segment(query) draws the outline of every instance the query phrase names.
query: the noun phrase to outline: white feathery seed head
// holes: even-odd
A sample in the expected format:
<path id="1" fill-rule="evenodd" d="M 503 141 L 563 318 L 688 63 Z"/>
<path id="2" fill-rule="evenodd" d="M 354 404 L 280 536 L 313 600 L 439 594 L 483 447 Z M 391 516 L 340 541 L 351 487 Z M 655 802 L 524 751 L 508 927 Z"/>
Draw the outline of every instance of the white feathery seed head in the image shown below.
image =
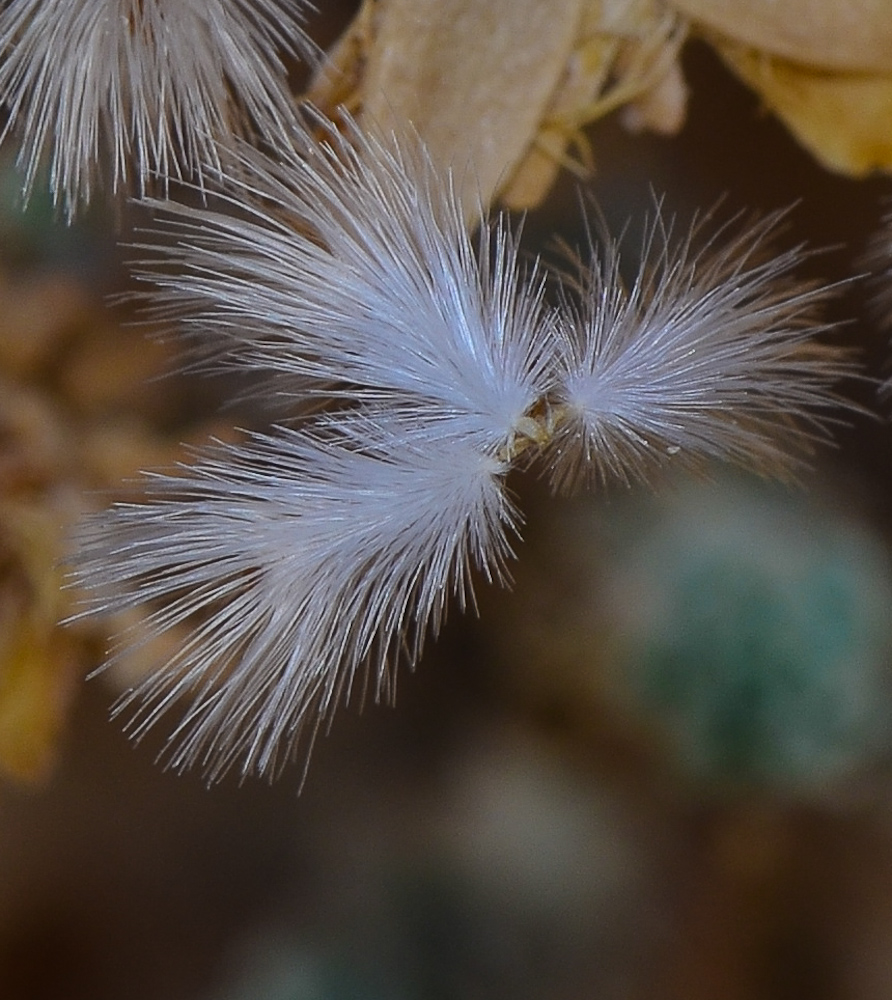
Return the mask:
<path id="1" fill-rule="evenodd" d="M 18 134 L 26 197 L 30 194 L 43 159 L 48 161 L 50 189 L 69 219 L 99 186 L 113 193 L 134 184 L 139 191 L 147 190 L 151 180 L 197 175 L 219 166 L 219 147 L 254 128 L 273 136 L 283 131 L 294 114 L 283 57 L 312 54 L 312 48 L 300 25 L 305 0 L 6 0 L 0 11 L 0 98 L 10 113 L 3 137 Z"/>
<path id="2" fill-rule="evenodd" d="M 761 473 L 784 477 L 796 463 L 791 451 L 808 448 L 816 436 L 826 436 L 818 414 L 841 404 L 831 387 L 853 369 L 837 351 L 814 340 L 827 329 L 818 316 L 833 289 L 793 278 L 792 271 L 807 255 L 802 246 L 776 253 L 771 246 L 786 212 L 775 213 L 745 225 L 738 216 L 703 238 L 708 214 L 680 233 L 659 207 L 645 229 L 637 276 L 628 284 L 622 279 L 619 246 L 608 239 L 601 250 L 591 247 L 592 262 L 577 260 L 578 272 L 567 281 L 557 396 L 563 419 L 552 446 L 555 481 L 564 486 L 579 477 L 641 479 L 662 462 L 697 466 L 711 460 L 731 461 Z"/>
<path id="3" fill-rule="evenodd" d="M 327 395 L 344 394 L 436 426 L 433 433 L 476 438 L 484 448 L 496 448 L 548 387 L 552 316 L 543 303 L 544 280 L 534 264 L 527 270 L 519 263 L 516 239 L 503 217 L 484 224 L 476 241 L 467 234 L 457 193 L 450 177 L 440 176 L 417 139 L 374 138 L 348 121 L 344 135 L 318 121 L 322 134 L 318 141 L 296 127 L 293 144 L 281 147 L 275 160 L 243 144 L 236 175 L 228 179 L 232 199 L 227 211 L 154 201 L 165 243 L 134 269 L 151 283 L 153 308 L 175 316 L 203 341 L 223 346 L 234 362 L 323 388 Z"/>
<path id="4" fill-rule="evenodd" d="M 413 440 L 409 429 L 361 418 L 309 432 L 280 431 L 273 437 L 256 437 L 244 446 L 220 448 L 180 475 L 155 477 L 148 483 L 149 505 L 123 505 L 85 525 L 79 569 L 84 579 L 102 581 L 94 597 L 99 607 L 150 606 L 149 629 L 158 633 L 183 622 L 195 622 L 193 636 L 174 659 L 124 699 L 123 705 L 138 704 L 130 729 L 137 737 L 183 696 L 192 703 L 169 740 L 169 761 L 175 768 L 198 764 L 212 780 L 235 765 L 242 774 L 275 774 L 297 750 L 302 734 L 310 740 L 337 700 L 349 694 L 356 673 L 366 669 L 376 697 L 391 695 L 393 664 L 400 653 L 414 663 L 427 629 L 438 630 L 449 595 L 468 600 L 472 565 L 489 577 L 500 576 L 513 516 L 501 486 L 502 464 L 462 441 L 444 442 L 434 451 Z"/>
<path id="5" fill-rule="evenodd" d="M 195 208 L 155 200 L 156 236 L 142 244 L 138 275 L 152 283 L 158 313 L 178 317 L 189 335 L 216 344 L 216 359 L 265 376 L 272 392 L 283 382 L 327 404 L 314 415 L 238 446 L 218 447 L 178 474 L 149 477 L 144 503 L 120 505 L 89 519 L 82 530 L 75 578 L 91 594 L 87 614 L 144 610 L 150 636 L 187 626 L 192 630 L 180 652 L 125 697 L 137 737 L 182 700 L 187 704 L 167 744 L 173 766 L 198 765 L 213 780 L 228 771 L 272 775 L 304 746 L 361 674 L 378 697 L 391 695 L 396 659 L 417 660 L 425 634 L 439 628 L 449 596 L 468 600 L 472 568 L 499 579 L 517 521 L 503 484 L 510 467 L 540 454 L 560 481 L 584 468 L 631 479 L 668 454 L 737 460 L 760 470 L 783 471 L 781 439 L 833 399 L 829 386 L 844 366 L 809 339 L 823 328 L 812 315 L 823 294 L 789 277 L 802 252 L 763 253 L 774 217 L 740 233 L 722 228 L 702 252 L 693 250 L 695 231 L 673 246 L 671 228 L 659 219 L 649 227 L 641 275 L 626 288 L 614 245 L 570 276 L 553 306 L 545 301 L 541 270 L 520 260 L 516 237 L 502 218 L 484 224 L 476 241 L 467 236 L 453 180 L 435 169 L 415 135 L 375 138 L 348 122 L 345 133 L 312 119 L 313 134 L 296 124 L 292 143 L 273 160 L 242 145 L 226 194 L 215 205 Z"/>

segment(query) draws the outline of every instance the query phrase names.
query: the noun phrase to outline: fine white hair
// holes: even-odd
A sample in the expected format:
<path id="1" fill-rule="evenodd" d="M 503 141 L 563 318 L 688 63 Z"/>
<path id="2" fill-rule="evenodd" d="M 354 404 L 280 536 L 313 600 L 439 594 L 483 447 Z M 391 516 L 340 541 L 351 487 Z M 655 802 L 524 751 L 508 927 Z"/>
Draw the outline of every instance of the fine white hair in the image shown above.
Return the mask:
<path id="1" fill-rule="evenodd" d="M 305 0 L 8 0 L 0 10 L 0 98 L 10 114 L 2 138 L 16 134 L 26 197 L 32 192 L 40 166 L 46 160 L 53 197 L 69 219 L 100 188 L 110 193 L 131 188 L 146 191 L 153 178 L 189 177 L 219 166 L 219 149 L 239 134 L 280 134 L 294 115 L 285 59 L 314 52 L 300 25 Z"/>
<path id="2" fill-rule="evenodd" d="M 467 235 L 453 180 L 434 167 L 415 135 L 374 137 L 348 122 L 343 133 L 315 119 L 272 159 L 242 145 L 220 204 L 196 207 L 155 201 L 154 237 L 144 240 L 136 273 L 152 285 L 156 311 L 177 316 L 192 338 L 213 342 L 217 359 L 308 393 L 317 413 L 237 445 L 218 446 L 175 474 L 149 477 L 144 503 L 119 505 L 90 519 L 83 529 L 76 577 L 91 593 L 90 614 L 144 608 L 150 635 L 187 625 L 192 630 L 181 651 L 125 696 L 137 737 L 184 696 L 189 704 L 169 740 L 168 759 L 175 767 L 200 766 L 212 780 L 228 771 L 272 775 L 305 745 L 362 672 L 377 697 L 389 696 L 398 656 L 415 663 L 426 632 L 438 630 L 450 595 L 469 601 L 472 569 L 500 579 L 518 521 L 504 485 L 510 467 L 539 455 L 558 483 L 577 479 L 580 471 L 632 479 L 669 460 L 728 459 L 763 472 L 784 472 L 797 445 L 808 444 L 821 425 L 816 414 L 837 404 L 831 385 L 846 368 L 835 353 L 812 342 L 825 329 L 813 313 L 826 293 L 790 277 L 802 249 L 773 254 L 765 248 L 778 219 L 719 232 L 696 251 L 697 226 L 677 240 L 660 213 L 648 229 L 640 274 L 627 285 L 620 278 L 619 253 L 611 241 L 550 278 L 520 255 L 516 236 L 503 218 L 486 221 L 475 239 Z M 560 285 L 552 302 L 545 285 Z"/>

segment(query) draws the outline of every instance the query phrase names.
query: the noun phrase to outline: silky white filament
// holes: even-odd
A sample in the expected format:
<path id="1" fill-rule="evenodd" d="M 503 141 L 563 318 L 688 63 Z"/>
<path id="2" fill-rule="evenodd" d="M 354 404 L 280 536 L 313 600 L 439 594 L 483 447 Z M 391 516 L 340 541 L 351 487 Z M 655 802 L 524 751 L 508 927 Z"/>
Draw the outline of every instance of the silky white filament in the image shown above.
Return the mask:
<path id="1" fill-rule="evenodd" d="M 550 386 L 549 357 L 554 319 L 543 305 L 543 279 L 535 266 L 527 275 L 519 264 L 516 241 L 505 220 L 498 219 L 475 243 L 468 238 L 458 198 L 449 178 L 441 178 L 418 143 L 394 145 L 354 131 L 346 138 L 328 129 L 325 142 L 306 139 L 281 150 L 275 161 L 243 145 L 236 177 L 229 180 L 235 214 L 154 201 L 166 240 L 134 268 L 138 276 L 151 280 L 153 308 L 175 315 L 186 328 L 225 349 L 233 362 L 324 388 L 326 395 L 341 395 L 408 415 L 418 424 L 431 424 L 431 435 L 473 440 L 492 451 Z"/>
<path id="2" fill-rule="evenodd" d="M 413 440 L 410 430 L 364 418 L 343 427 L 300 433 L 282 429 L 273 437 L 257 437 L 243 447 L 218 449 L 182 476 L 155 478 L 150 484 L 152 505 L 119 507 L 86 527 L 81 573 L 114 595 L 108 601 L 118 609 L 160 601 L 150 618 L 151 629 L 162 630 L 197 617 L 193 637 L 167 665 L 124 700 L 140 704 L 131 728 L 139 736 L 173 701 L 187 694 L 192 706 L 172 737 L 172 765 L 200 764 L 213 779 L 237 762 L 242 772 L 275 773 L 296 748 L 303 729 L 313 729 L 339 698 L 346 695 L 358 670 L 369 668 L 375 696 L 386 696 L 392 688 L 391 666 L 401 649 L 415 661 L 427 628 L 438 629 L 449 594 L 467 600 L 471 564 L 497 577 L 508 550 L 505 532 L 514 520 L 501 486 L 502 464 L 467 443 L 444 442 L 434 451 Z"/>
<path id="3" fill-rule="evenodd" d="M 254 128 L 277 137 L 294 115 L 283 57 L 312 52 L 300 25 L 303 0 L 7 0 L 0 11 L 0 98 L 10 113 L 3 137 L 18 132 L 26 197 L 32 191 L 41 162 L 47 158 L 51 191 L 69 218 L 90 198 L 96 186 L 115 192 L 132 182 L 143 191 L 151 179 L 188 176 L 219 165 L 219 147 Z"/>
<path id="4" fill-rule="evenodd" d="M 484 225 L 476 241 L 467 236 L 453 183 L 435 170 L 417 141 L 373 139 L 348 124 L 346 137 L 316 121 L 321 140 L 300 131 L 274 161 L 244 147 L 220 209 L 153 202 L 164 238 L 145 242 L 138 273 L 155 287 L 159 312 L 178 315 L 193 338 L 211 340 L 226 362 L 266 375 L 271 392 L 282 383 L 328 401 L 323 413 L 236 446 L 219 447 L 179 473 L 148 478 L 146 503 L 118 506 L 91 519 L 83 530 L 77 575 L 92 595 L 92 614 L 144 608 L 151 635 L 188 624 L 193 631 L 179 653 L 125 697 L 137 737 L 183 698 L 188 706 L 170 738 L 169 759 L 176 767 L 199 765 L 212 780 L 229 770 L 272 775 L 304 745 L 362 672 L 376 696 L 389 696 L 398 655 L 414 664 L 426 633 L 438 629 L 450 594 L 468 600 L 472 567 L 499 579 L 517 521 L 503 484 L 510 466 L 540 454 L 560 482 L 583 468 L 630 479 L 669 459 L 730 459 L 763 471 L 782 471 L 786 446 L 809 442 L 818 410 L 836 404 L 831 385 L 846 366 L 810 339 L 823 328 L 811 314 L 825 293 L 789 278 L 803 252 L 763 253 L 776 218 L 736 234 L 723 230 L 700 252 L 691 248 L 697 232 L 677 240 L 659 217 L 648 231 L 641 275 L 627 288 L 619 277 L 618 253 L 612 245 L 563 280 L 553 307 L 546 303 L 541 268 L 520 262 L 515 236 L 502 218 Z"/>
<path id="5" fill-rule="evenodd" d="M 709 217 L 695 221 L 688 232 L 677 235 L 658 209 L 644 236 L 638 275 L 628 288 L 620 276 L 620 251 L 608 242 L 592 262 L 578 261 L 561 319 L 565 329 L 558 360 L 562 421 L 551 448 L 556 482 L 572 482 L 579 476 L 645 478 L 660 456 L 690 466 L 711 459 L 732 461 L 762 473 L 784 477 L 792 465 L 789 444 L 807 445 L 809 436 L 823 433 L 812 411 L 827 401 L 831 385 L 850 368 L 837 353 L 813 339 L 823 330 L 817 311 L 833 289 L 794 280 L 791 273 L 803 256 L 802 247 L 775 253 L 770 247 L 785 211 L 745 224 L 738 218 L 722 225 L 697 247 L 695 243 Z"/>

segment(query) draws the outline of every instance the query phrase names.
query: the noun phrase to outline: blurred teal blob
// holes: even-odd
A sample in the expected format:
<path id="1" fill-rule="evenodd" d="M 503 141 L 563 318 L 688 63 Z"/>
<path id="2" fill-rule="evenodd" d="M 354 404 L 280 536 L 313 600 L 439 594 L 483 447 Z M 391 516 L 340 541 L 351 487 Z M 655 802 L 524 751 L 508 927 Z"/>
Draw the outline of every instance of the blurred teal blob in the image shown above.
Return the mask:
<path id="1" fill-rule="evenodd" d="M 617 667 L 626 697 L 655 724 L 679 769 L 696 779 L 733 786 L 750 785 L 797 793 L 830 792 L 842 779 L 885 753 L 891 716 L 888 686 L 892 632 L 892 583 L 882 541 L 845 516 L 806 503 L 804 498 L 759 485 L 689 485 L 667 500 L 642 502 L 615 523 L 613 554 L 605 580 L 607 611 L 619 652 Z"/>
<path id="2" fill-rule="evenodd" d="M 66 271 L 89 282 L 106 280 L 110 264 L 112 237 L 108 219 L 99 207 L 83 213 L 80 221 L 70 225 L 65 224 L 55 206 L 45 173 L 40 175 L 26 207 L 22 206 L 23 177 L 15 165 L 14 151 L 6 150 L 0 156 L 0 266 L 7 268 L 53 270 Z"/>
<path id="3" fill-rule="evenodd" d="M 348 950 L 315 946 L 308 942 L 286 938 L 273 931 L 270 939 L 257 943 L 242 954 L 233 955 L 222 989 L 214 993 L 212 1000 L 401 1000 L 408 996 L 402 985 L 390 982 L 380 969 L 366 970 Z"/>

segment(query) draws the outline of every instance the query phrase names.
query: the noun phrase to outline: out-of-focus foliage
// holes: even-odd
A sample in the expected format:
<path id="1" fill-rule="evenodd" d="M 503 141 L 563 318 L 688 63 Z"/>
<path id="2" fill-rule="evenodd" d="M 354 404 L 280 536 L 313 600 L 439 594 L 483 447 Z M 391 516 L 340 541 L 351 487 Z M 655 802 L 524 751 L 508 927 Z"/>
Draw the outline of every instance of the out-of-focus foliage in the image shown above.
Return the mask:
<path id="1" fill-rule="evenodd" d="M 516 600 L 522 609 L 498 640 L 506 663 L 506 683 L 533 702 L 566 704 L 581 732 L 611 716 L 619 729 L 651 755 L 654 768 L 683 777 L 696 792 L 770 793 L 792 801 L 813 801 L 836 795 L 888 760 L 891 705 L 888 668 L 892 639 L 888 611 L 892 598 L 892 572 L 881 540 L 856 519 L 815 502 L 751 482 L 701 485 L 687 482 L 668 495 L 634 497 L 611 512 L 580 499 L 547 528 L 528 567 L 519 570 Z"/>
<path id="2" fill-rule="evenodd" d="M 146 337 L 144 329 L 122 329 L 74 274 L 75 269 L 89 272 L 94 247 L 86 230 L 58 230 L 38 197 L 24 215 L 5 202 L 0 205 L 0 229 L 5 241 L 0 273 L 0 773 L 24 781 L 40 781 L 49 775 L 72 698 L 83 675 L 95 662 L 99 634 L 94 626 L 64 629 L 59 623 L 77 609 L 77 595 L 64 587 L 63 563 L 69 531 L 89 505 L 103 503 L 103 492 L 117 490 L 143 468 L 171 464 L 180 453 L 178 440 L 190 436 L 187 425 L 171 428 L 178 407 L 176 381 L 156 378 L 169 366 L 169 348 Z M 8 173 L 0 175 L 2 189 L 13 186 Z M 138 672 L 134 657 L 127 666 Z"/>

